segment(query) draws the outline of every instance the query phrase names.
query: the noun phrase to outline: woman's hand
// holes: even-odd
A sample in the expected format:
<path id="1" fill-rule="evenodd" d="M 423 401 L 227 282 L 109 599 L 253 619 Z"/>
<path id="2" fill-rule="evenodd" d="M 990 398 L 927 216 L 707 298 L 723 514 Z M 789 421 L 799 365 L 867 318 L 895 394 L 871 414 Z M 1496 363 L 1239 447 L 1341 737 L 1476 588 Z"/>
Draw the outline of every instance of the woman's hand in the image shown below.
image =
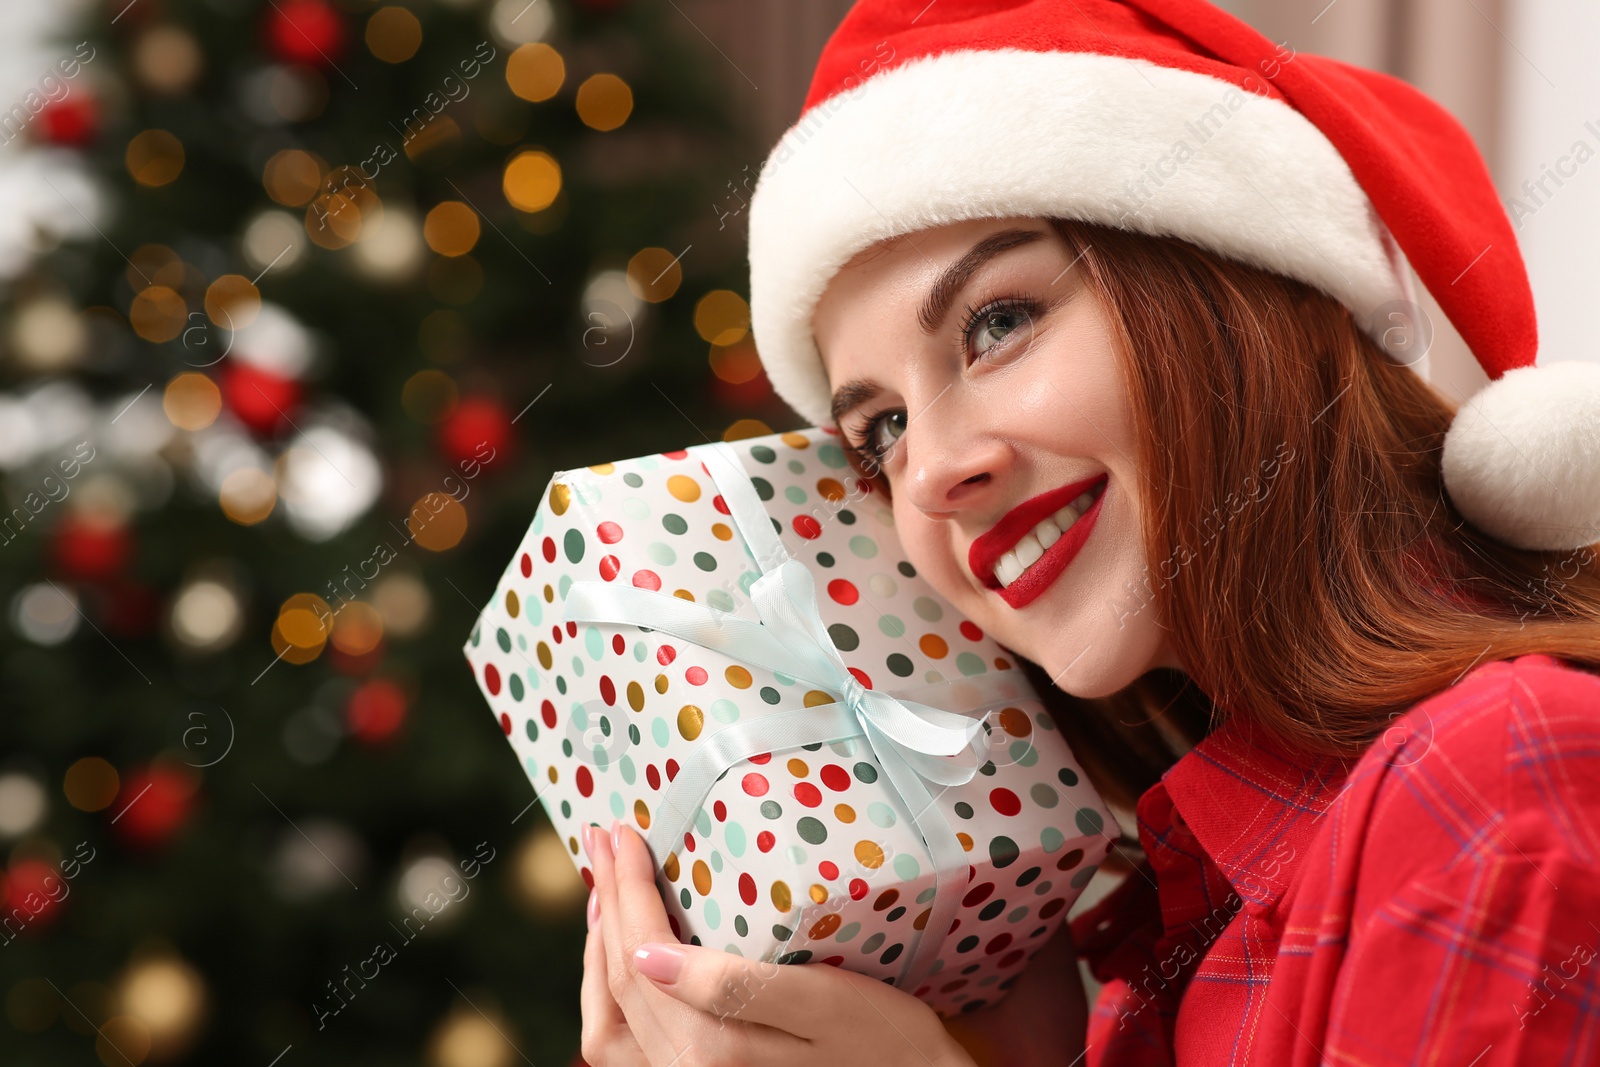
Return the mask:
<path id="1" fill-rule="evenodd" d="M 594 877 L 582 992 L 582 1056 L 593 1067 L 694 1067 L 698 1065 L 783 1065 L 976 1067 L 929 1005 L 882 982 L 825 964 L 783 965 L 753 961 L 715 949 L 682 944 L 672 935 L 647 847 L 632 829 L 614 822 L 611 835 L 596 826 L 583 831 Z"/>

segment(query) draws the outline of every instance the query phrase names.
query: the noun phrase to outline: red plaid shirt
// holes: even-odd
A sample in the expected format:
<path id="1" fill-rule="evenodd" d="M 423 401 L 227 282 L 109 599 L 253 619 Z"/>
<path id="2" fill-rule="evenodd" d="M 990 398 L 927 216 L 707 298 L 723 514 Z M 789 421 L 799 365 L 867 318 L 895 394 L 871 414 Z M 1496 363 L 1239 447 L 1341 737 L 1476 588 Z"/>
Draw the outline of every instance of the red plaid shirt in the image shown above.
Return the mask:
<path id="1" fill-rule="evenodd" d="M 1185 755 L 1137 803 L 1139 834 L 1150 863 L 1073 923 L 1079 949 L 1104 985 L 1091 1016 L 1087 1067 L 1310 1065 L 1479 1067 L 1600 1063 L 1600 678 L 1542 655 L 1480 666 L 1457 684 L 1410 710 L 1358 760 L 1351 762 L 1294 754 L 1227 723 Z"/>

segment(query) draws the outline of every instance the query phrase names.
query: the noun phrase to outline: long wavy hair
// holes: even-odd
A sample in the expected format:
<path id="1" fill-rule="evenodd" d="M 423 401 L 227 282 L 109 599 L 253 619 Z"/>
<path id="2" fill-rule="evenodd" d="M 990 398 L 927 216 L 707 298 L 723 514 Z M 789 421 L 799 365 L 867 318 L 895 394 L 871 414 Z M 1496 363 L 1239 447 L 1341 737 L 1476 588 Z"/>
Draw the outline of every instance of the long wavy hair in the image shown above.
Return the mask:
<path id="1" fill-rule="evenodd" d="M 1051 219 L 1108 314 L 1133 413 L 1145 512 L 1146 579 L 1112 612 L 1156 611 L 1188 673 L 1156 670 L 1112 698 L 1080 701 L 1055 688 L 1042 668 L 1023 661 L 1094 784 L 1112 801 L 1127 809 L 1185 749 L 1228 716 L 1243 716 L 1284 744 L 1319 754 L 1356 756 L 1411 706 L 1452 685 L 1478 663 L 1540 652 L 1600 670 L 1600 545 L 1574 552 L 1529 552 L 1496 542 L 1464 522 L 1446 496 L 1440 471 L 1441 447 L 1455 407 L 1416 373 L 1385 355 L 1340 302 L 1302 283 L 1214 255 L 1191 244 L 1067 220 Z"/>

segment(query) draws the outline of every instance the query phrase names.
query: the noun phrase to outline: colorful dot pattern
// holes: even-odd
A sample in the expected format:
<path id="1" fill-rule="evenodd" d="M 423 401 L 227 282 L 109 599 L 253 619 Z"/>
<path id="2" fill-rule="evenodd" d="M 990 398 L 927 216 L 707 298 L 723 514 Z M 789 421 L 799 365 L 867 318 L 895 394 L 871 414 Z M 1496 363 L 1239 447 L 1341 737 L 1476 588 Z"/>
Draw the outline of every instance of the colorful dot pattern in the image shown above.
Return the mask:
<path id="1" fill-rule="evenodd" d="M 558 473 L 464 650 L 480 687 L 586 883 L 593 881 L 577 838 L 580 826 L 620 818 L 647 834 L 664 791 L 704 738 L 725 725 L 832 702 L 832 696 L 770 671 L 638 626 L 562 622 L 562 601 L 574 581 L 622 581 L 757 619 L 747 591 L 759 573 L 710 477 L 692 454 L 682 450 Z M 753 958 L 828 963 L 893 981 L 925 930 L 935 890 L 934 871 L 910 813 L 861 737 L 752 756 L 720 777 L 657 876 L 673 929 L 680 938 Z M 932 974 L 913 992 L 943 1014 L 975 1010 L 1000 999 L 1030 958 L 1053 933 L 1109 848 L 1115 825 L 1041 704 L 1030 696 L 990 718 L 989 759 L 971 783 L 940 792 L 936 801 L 970 861 L 956 876 L 965 893 Z M 833 430 L 816 428 L 740 441 L 733 445 L 787 550 L 811 568 L 826 629 L 854 676 L 869 688 L 898 689 L 1010 668 L 1009 654 L 941 599 L 902 556 L 888 504 L 853 477 Z"/>

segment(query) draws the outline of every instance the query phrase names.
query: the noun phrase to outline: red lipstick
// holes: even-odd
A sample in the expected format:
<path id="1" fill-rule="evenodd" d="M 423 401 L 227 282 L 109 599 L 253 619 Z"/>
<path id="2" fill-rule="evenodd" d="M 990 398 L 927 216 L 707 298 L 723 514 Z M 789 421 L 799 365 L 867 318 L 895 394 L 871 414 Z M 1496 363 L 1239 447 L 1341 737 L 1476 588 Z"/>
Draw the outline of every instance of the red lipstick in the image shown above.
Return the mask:
<path id="1" fill-rule="evenodd" d="M 1043 493 L 1022 502 L 1005 514 L 992 528 L 976 539 L 969 548 L 969 567 L 976 578 L 1014 608 L 1021 608 L 1041 594 L 1077 555 L 1091 532 L 1102 506 L 1105 494 L 1101 491 L 1093 503 L 1032 566 L 1008 586 L 1002 587 L 993 572 L 998 558 L 1012 548 L 1040 522 L 1088 491 L 1108 483 L 1108 476 L 1102 474 Z"/>

